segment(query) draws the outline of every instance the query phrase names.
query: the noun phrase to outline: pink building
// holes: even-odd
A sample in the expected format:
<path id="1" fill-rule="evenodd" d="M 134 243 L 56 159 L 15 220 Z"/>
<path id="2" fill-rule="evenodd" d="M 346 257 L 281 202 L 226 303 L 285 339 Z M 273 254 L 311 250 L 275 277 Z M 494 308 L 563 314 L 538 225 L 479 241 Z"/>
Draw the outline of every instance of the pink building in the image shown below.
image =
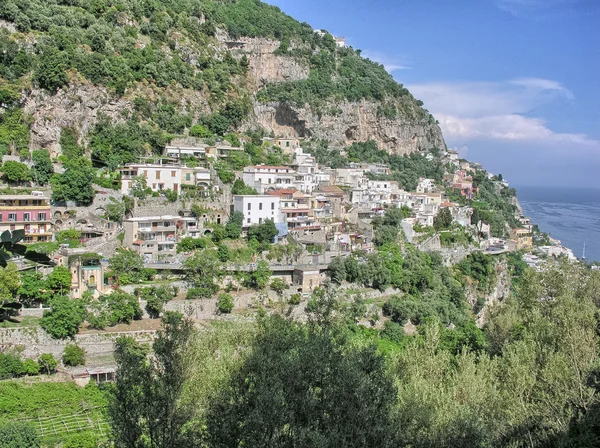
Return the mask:
<path id="1" fill-rule="evenodd" d="M 50 201 L 48 197 L 36 195 L 0 195 L 0 232 L 25 229 L 25 243 L 50 241 L 52 236 L 52 227 L 51 218 Z"/>

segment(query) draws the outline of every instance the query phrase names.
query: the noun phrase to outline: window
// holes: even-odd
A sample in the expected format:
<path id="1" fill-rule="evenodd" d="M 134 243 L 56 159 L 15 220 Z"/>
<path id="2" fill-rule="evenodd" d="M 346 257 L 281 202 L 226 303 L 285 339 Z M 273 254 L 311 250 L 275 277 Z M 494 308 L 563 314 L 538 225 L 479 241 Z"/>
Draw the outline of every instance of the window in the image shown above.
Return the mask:
<path id="1" fill-rule="evenodd" d="M 271 210 L 274 210 L 275 208 L 275 204 L 273 201 L 271 204 Z"/>
<path id="2" fill-rule="evenodd" d="M 17 218 L 17 217 L 16 213 L 9 213 L 8 216 L 8 221 L 11 222 L 16 222 Z"/>
<path id="3" fill-rule="evenodd" d="M 289 147 L 290 146 L 290 142 L 288 140 L 286 143 L 286 147 Z"/>
<path id="4" fill-rule="evenodd" d="M 3 218 L 3 216 L 0 212 L 0 222 L 2 222 Z"/>
<path id="5" fill-rule="evenodd" d="M 262 224 L 263 220 L 262 216 L 260 219 L 259 217 L 259 224 Z"/>
<path id="6" fill-rule="evenodd" d="M 176 177 L 176 171 L 171 171 L 171 176 L 172 178 Z"/>
<path id="7" fill-rule="evenodd" d="M 146 170 L 144 170 L 144 175 L 143 173 L 144 177 L 146 177 L 148 176 L 148 171 Z"/>
<path id="8" fill-rule="evenodd" d="M 251 219 L 249 218 L 247 218 L 247 224 L 250 224 L 251 223 Z"/>
<path id="9" fill-rule="evenodd" d="M 259 210 L 262 210 L 264 208 L 262 206 L 264 205 L 261 203 L 259 203 Z"/>
<path id="10" fill-rule="evenodd" d="M 186 173 L 186 181 L 190 181 L 191 179 L 190 173 Z"/>
<path id="11" fill-rule="evenodd" d="M 46 221 L 46 213 L 38 213 L 38 221 Z"/>
<path id="12" fill-rule="evenodd" d="M 24 213 L 23 216 L 23 221 L 28 222 L 30 221 L 30 213 Z"/>
<path id="13" fill-rule="evenodd" d="M 158 180 L 160 179 L 160 171 L 157 170 L 155 173 L 155 177 L 157 181 Z"/>
<path id="14" fill-rule="evenodd" d="M 251 208 L 251 203 L 248 203 L 247 211 L 248 209 L 250 212 Z"/>

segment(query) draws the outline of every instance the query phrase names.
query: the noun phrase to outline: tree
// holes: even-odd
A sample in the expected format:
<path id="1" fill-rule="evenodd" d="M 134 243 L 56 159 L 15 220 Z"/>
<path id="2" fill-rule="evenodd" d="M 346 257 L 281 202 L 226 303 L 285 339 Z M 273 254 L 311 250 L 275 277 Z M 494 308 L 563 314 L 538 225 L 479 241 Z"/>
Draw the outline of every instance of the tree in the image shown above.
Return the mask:
<path id="1" fill-rule="evenodd" d="M 33 165 L 31 169 L 31 174 L 32 178 L 37 184 L 42 185 L 47 185 L 51 178 L 54 172 L 54 169 L 51 161 L 50 156 L 47 150 L 34 150 L 32 153 L 32 157 Z"/>
<path id="2" fill-rule="evenodd" d="M 109 267 L 112 273 L 118 280 L 122 284 L 137 283 L 143 279 L 143 272 L 144 266 L 142 257 L 137 253 L 128 249 L 118 249 L 113 257 L 109 261 Z"/>
<path id="3" fill-rule="evenodd" d="M 267 285 L 273 273 L 270 269 L 269 265 L 265 260 L 260 260 L 257 264 L 255 269 L 251 271 L 247 274 L 245 278 L 245 282 L 246 286 L 257 289 L 264 289 Z"/>
<path id="4" fill-rule="evenodd" d="M 50 301 L 51 309 L 44 312 L 43 316 L 40 323 L 43 329 L 56 339 L 63 339 L 73 337 L 78 331 L 85 318 L 86 313 L 84 303 L 79 300 L 72 300 L 67 297 L 61 296 L 56 296 Z"/>
<path id="5" fill-rule="evenodd" d="M 445 207 L 446 208 L 442 208 L 434 218 L 434 227 L 436 231 L 445 230 L 450 228 L 453 222 L 453 218 L 451 212 L 449 208 Z"/>
<path id="6" fill-rule="evenodd" d="M 228 221 L 225 227 L 226 237 L 230 239 L 238 239 L 242 233 L 243 221 L 244 217 L 243 213 L 238 211 L 234 211 L 230 216 Z"/>
<path id="7" fill-rule="evenodd" d="M 219 312 L 226 314 L 230 313 L 233 310 L 234 306 L 234 302 L 233 297 L 229 294 L 225 293 L 221 293 L 219 297 L 217 304 L 217 309 L 218 307 Z"/>
<path id="8" fill-rule="evenodd" d="M 334 257 L 331 261 L 327 271 L 327 274 L 334 283 L 340 284 L 346 280 L 345 259 L 342 257 Z"/>
<path id="9" fill-rule="evenodd" d="M 273 221 L 268 219 L 262 224 L 250 226 L 248 230 L 248 240 L 254 239 L 261 243 L 272 243 L 274 239 L 279 233 Z"/>
<path id="10" fill-rule="evenodd" d="M 189 135 L 191 136 L 203 138 L 212 137 L 213 135 L 207 127 L 199 124 L 196 124 L 190 128 Z"/>
<path id="11" fill-rule="evenodd" d="M 41 55 L 33 76 L 34 80 L 41 87 L 53 93 L 59 88 L 67 84 L 68 80 L 66 72 L 68 65 L 68 58 L 67 53 L 51 45 L 45 45 L 42 49 Z"/>
<path id="12" fill-rule="evenodd" d="M 22 366 L 22 370 L 24 375 L 32 376 L 37 375 L 39 374 L 40 368 L 38 364 L 33 360 L 28 358 L 23 361 Z"/>
<path id="13" fill-rule="evenodd" d="M 32 423 L 26 422 L 13 421 L 11 422 L 0 422 L 0 439 L 2 442 L 2 446 L 6 448 L 38 448 L 41 446 L 38 433 Z"/>
<path id="14" fill-rule="evenodd" d="M 73 201 L 79 204 L 86 205 L 91 204 L 95 196 L 95 191 L 92 185 L 94 178 L 94 172 L 90 160 L 83 157 L 75 159 L 69 159 L 64 163 L 65 171 L 63 174 L 54 174 L 50 181 L 52 188 L 52 199 L 59 202 Z"/>
<path id="15" fill-rule="evenodd" d="M 195 252 L 192 256 L 188 258 L 183 262 L 184 270 L 184 277 L 190 288 L 187 294 L 187 298 L 207 298 L 212 296 L 220 289 L 215 282 L 215 278 L 220 275 L 221 263 L 215 250 L 206 249 L 204 250 Z"/>
<path id="16" fill-rule="evenodd" d="M 41 354 L 38 359 L 38 363 L 41 371 L 49 375 L 50 374 L 54 373 L 57 366 L 58 362 L 53 355 L 49 353 Z"/>
<path id="17" fill-rule="evenodd" d="M 18 183 L 29 181 L 31 180 L 31 174 L 30 170 L 27 165 L 16 161 L 9 160 L 4 163 L 1 169 L 4 179 L 9 182 Z"/>
<path id="18" fill-rule="evenodd" d="M 0 268 L 0 322 L 8 320 L 17 315 L 22 306 L 16 299 L 21 285 L 18 274 L 17 268 L 14 263 L 10 263 L 4 268 Z"/>
<path id="19" fill-rule="evenodd" d="M 270 288 L 274 291 L 279 294 L 282 294 L 288 287 L 287 283 L 283 280 L 280 278 L 276 278 L 272 280 L 270 284 Z"/>
<path id="20" fill-rule="evenodd" d="M 85 365 L 85 356 L 86 354 L 84 349 L 75 344 L 67 344 L 64 350 L 62 358 L 63 363 L 67 366 L 75 367 L 81 365 Z"/>
<path id="21" fill-rule="evenodd" d="M 151 318 L 158 318 L 167 302 L 174 298 L 177 292 L 177 288 L 174 287 L 162 286 L 157 287 L 154 286 L 146 288 L 140 288 L 135 291 L 135 294 L 138 295 L 147 302 L 146 309 Z"/>
<path id="22" fill-rule="evenodd" d="M 387 373 L 384 359 L 373 345 L 354 345 L 337 329 L 312 325 L 308 326 L 284 320 L 277 315 L 260 321 L 256 341 L 249 355 L 232 375 L 228 383 L 210 403 L 207 418 L 207 442 L 209 446 L 306 446 L 339 447 L 387 446 L 393 438 L 393 427 L 390 417 L 396 393 L 393 381 Z"/>
<path id="23" fill-rule="evenodd" d="M 232 187 L 232 194 L 237 195 L 254 195 L 258 194 L 256 190 L 250 186 L 246 185 L 242 179 L 236 179 Z"/>
<path id="24" fill-rule="evenodd" d="M 48 276 L 45 282 L 46 288 L 51 291 L 55 294 L 63 295 L 69 293 L 72 279 L 72 275 L 68 267 L 62 266 L 56 266 Z"/>
<path id="25" fill-rule="evenodd" d="M 177 448 L 187 446 L 199 446 L 196 425 L 189 425 L 194 411 L 194 404 L 182 399 L 185 384 L 193 372 L 189 359 L 193 356 L 191 352 L 196 334 L 193 323 L 178 313 L 168 312 L 163 318 L 163 325 L 153 345 L 154 358 L 147 360 L 147 350 L 130 337 L 119 338 L 116 344 L 115 359 L 117 363 L 116 382 L 110 392 L 108 412 L 116 447 Z"/>
<path id="26" fill-rule="evenodd" d="M 143 200 L 151 194 L 152 190 L 148 187 L 147 182 L 146 176 L 142 174 L 135 177 L 132 182 L 130 190 L 130 193 L 136 198 Z"/>
<path id="27" fill-rule="evenodd" d="M 20 275 L 21 285 L 18 291 L 19 299 L 23 304 L 31 305 L 38 301 L 44 301 L 48 298 L 44 291 L 46 286 L 42 272 L 30 270 L 28 271 L 23 271 Z"/>

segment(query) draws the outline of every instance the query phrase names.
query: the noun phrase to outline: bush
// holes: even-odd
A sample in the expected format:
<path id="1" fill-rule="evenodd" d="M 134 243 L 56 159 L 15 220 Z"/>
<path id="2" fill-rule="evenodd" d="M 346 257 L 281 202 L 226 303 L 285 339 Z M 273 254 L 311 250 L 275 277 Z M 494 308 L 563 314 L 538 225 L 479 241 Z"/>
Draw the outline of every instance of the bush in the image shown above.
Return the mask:
<path id="1" fill-rule="evenodd" d="M 272 280 L 270 285 L 271 289 L 279 294 L 280 294 L 285 290 L 289 287 L 288 286 L 286 282 L 279 278 L 276 278 Z"/>
<path id="2" fill-rule="evenodd" d="M 18 377 L 23 375 L 23 364 L 18 356 L 14 354 L 10 353 L 6 353 L 0 352 L 0 380 Z"/>
<path id="3" fill-rule="evenodd" d="M 34 360 L 30 359 L 26 359 L 26 360 L 22 362 L 22 371 L 24 375 L 32 376 L 37 375 L 39 374 L 40 368 L 40 367 Z"/>
<path id="4" fill-rule="evenodd" d="M 40 323 L 43 329 L 49 333 L 53 337 L 57 339 L 61 339 L 73 337 L 78 331 L 85 318 L 86 312 L 83 302 L 79 300 L 72 300 L 63 296 L 57 296 L 51 302 L 51 310 L 45 311 Z"/>
<path id="5" fill-rule="evenodd" d="M 53 355 L 49 353 L 41 354 L 38 360 L 39 370 L 44 373 L 49 374 L 54 373 L 57 366 L 58 362 Z"/>
<path id="6" fill-rule="evenodd" d="M 222 313 L 229 313 L 233 310 L 234 306 L 234 303 L 233 298 L 230 294 L 224 293 L 223 293 L 219 295 L 219 299 L 217 303 L 217 306 L 218 310 Z"/>
<path id="7" fill-rule="evenodd" d="M 75 344 L 69 344 L 65 347 L 62 359 L 63 363 L 67 366 L 73 367 L 85 364 L 85 350 L 77 345 Z"/>
<path id="8" fill-rule="evenodd" d="M 36 448 L 40 447 L 40 442 L 38 434 L 32 423 L 26 422 L 13 421 L 11 422 L 0 422 L 0 440 L 3 448 Z"/>
<path id="9" fill-rule="evenodd" d="M 297 305 L 301 303 L 301 298 L 302 298 L 300 293 L 296 293 L 292 295 L 291 296 L 289 300 L 289 304 L 293 305 Z"/>

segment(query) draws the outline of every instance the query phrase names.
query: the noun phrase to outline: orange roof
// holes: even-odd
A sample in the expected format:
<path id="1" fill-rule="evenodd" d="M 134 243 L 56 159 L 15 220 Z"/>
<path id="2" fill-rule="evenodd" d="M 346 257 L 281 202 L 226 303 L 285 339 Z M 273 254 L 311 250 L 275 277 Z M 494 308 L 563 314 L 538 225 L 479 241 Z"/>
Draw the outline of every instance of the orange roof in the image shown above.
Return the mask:
<path id="1" fill-rule="evenodd" d="M 440 207 L 453 207 L 457 204 L 455 204 L 451 202 L 444 202 L 440 204 Z"/>
<path id="2" fill-rule="evenodd" d="M 298 191 L 299 190 L 293 189 L 278 189 L 280 190 L 276 190 L 268 191 L 267 194 L 276 196 L 291 195 L 292 195 Z"/>
<path id="3" fill-rule="evenodd" d="M 329 186 L 320 186 L 319 191 L 323 193 L 335 194 L 339 194 L 343 195 L 344 194 L 343 190 L 340 187 L 333 185 Z"/>

